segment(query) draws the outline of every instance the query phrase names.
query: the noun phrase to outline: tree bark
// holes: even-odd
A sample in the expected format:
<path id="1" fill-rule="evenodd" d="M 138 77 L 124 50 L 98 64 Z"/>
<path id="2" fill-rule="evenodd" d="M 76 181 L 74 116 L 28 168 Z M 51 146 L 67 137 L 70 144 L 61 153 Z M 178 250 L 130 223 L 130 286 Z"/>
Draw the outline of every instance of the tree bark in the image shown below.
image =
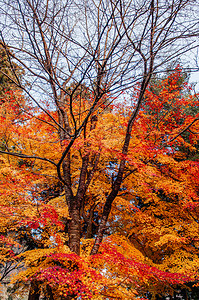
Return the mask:
<path id="1" fill-rule="evenodd" d="M 38 285 L 38 283 L 34 281 L 32 282 L 31 283 L 30 289 L 29 293 L 28 300 L 39 300 L 40 295 L 40 291 Z"/>
<path id="2" fill-rule="evenodd" d="M 76 207 L 75 206 L 74 201 L 73 201 L 69 210 L 69 214 L 70 218 L 68 226 L 69 243 L 69 247 L 71 251 L 77 253 L 75 254 L 80 255 L 80 231 L 81 233 L 80 226 L 80 212 L 78 208 Z"/>

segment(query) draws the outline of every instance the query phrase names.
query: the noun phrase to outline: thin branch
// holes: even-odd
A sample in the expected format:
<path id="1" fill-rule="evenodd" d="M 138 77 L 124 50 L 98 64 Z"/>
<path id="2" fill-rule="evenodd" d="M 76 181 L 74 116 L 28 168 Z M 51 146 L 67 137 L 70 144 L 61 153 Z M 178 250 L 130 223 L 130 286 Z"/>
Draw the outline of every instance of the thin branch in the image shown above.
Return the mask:
<path id="1" fill-rule="evenodd" d="M 170 140 L 169 139 L 169 143 L 173 141 L 186 131 L 196 122 L 199 121 L 199 118 L 194 119 L 187 127 L 186 127 L 181 131 L 173 138 Z"/>
<path id="2" fill-rule="evenodd" d="M 22 158 L 26 158 L 35 159 L 46 161 L 56 166 L 57 168 L 57 164 L 53 161 L 49 159 L 40 157 L 38 156 L 27 155 L 18 153 L 9 152 L 0 150 L 1 155 L 2 154 L 5 154 L 18 157 Z"/>

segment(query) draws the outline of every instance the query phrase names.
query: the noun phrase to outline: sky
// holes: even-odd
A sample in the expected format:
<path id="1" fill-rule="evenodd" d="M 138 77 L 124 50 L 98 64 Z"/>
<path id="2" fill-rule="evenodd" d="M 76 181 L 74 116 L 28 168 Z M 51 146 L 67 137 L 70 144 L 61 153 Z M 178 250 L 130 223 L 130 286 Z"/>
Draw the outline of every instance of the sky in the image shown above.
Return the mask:
<path id="1" fill-rule="evenodd" d="M 198 93 L 199 91 L 199 71 L 195 72 L 192 72 L 190 78 L 190 83 L 196 83 L 195 88 Z"/>

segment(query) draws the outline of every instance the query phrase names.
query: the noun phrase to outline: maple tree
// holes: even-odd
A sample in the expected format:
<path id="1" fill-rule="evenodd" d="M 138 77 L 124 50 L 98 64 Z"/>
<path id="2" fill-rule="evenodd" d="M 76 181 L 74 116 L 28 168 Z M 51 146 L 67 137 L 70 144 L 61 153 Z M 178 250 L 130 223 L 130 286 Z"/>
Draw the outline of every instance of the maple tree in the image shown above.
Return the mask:
<path id="1" fill-rule="evenodd" d="M 10 7 L 5 18 L 10 35 L 16 29 L 22 34 L 12 41 L 8 39 L 3 27 L 1 44 L 9 58 L 9 68 L 12 72 L 13 78 L 2 69 L 1 73 L 27 94 L 25 110 L 20 99 L 20 92 L 15 91 L 6 95 L 1 107 L 2 126 L 1 131 L 1 208 L 2 212 L 1 227 L 1 250 L 3 263 L 10 262 L 23 269 L 14 279 L 22 293 L 21 288 L 29 288 L 29 300 L 38 300 L 41 294 L 50 299 L 102 299 L 106 298 L 131 299 L 142 297 L 148 292 L 154 297 L 158 294 L 172 293 L 172 288 L 196 279 L 197 251 L 190 257 L 191 248 L 197 248 L 197 221 L 197 203 L 198 197 L 197 180 L 192 180 L 198 170 L 198 163 L 186 161 L 181 146 L 195 151 L 194 145 L 197 141 L 198 115 L 187 114 L 187 109 L 198 104 L 192 93 L 186 96 L 181 93 L 185 86 L 177 84 L 182 75 L 179 67 L 168 78 L 160 79 L 155 93 L 148 88 L 152 75 L 163 63 L 190 49 L 183 41 L 197 34 L 196 20 L 188 19 L 186 32 L 179 30 L 174 37 L 175 26 L 180 27 L 181 13 L 189 9 L 191 1 L 177 1 L 161 6 L 158 1 L 145 1 L 138 3 L 115 1 L 85 4 L 72 6 L 68 3 L 25 1 L 18 1 L 12 6 L 4 0 L 4 5 Z M 184 269 L 179 267 L 180 251 L 189 261 L 193 260 L 188 274 L 184 274 Z M 13 66 L 14 60 L 26 69 L 26 75 L 21 81 Z M 172 214 L 166 214 L 167 208 L 172 208 L 179 212 L 175 225 Z M 196 231 L 182 226 L 183 217 Z M 189 141 L 183 139 L 183 132 L 190 130 Z M 187 219 L 187 212 L 193 211 L 193 218 Z M 40 90 L 43 96 L 41 101 L 36 97 Z M 130 92 L 125 103 L 125 89 Z M 79 32 L 84 33 L 78 41 Z M 169 248 L 171 241 L 176 245 Z M 172 267 L 169 258 L 173 258 Z M 168 57 L 166 51 L 170 50 Z"/>
<path id="2" fill-rule="evenodd" d="M 100 123 L 97 119 L 88 122 L 87 137 L 82 133 L 71 150 L 71 180 L 74 194 L 78 192 L 77 181 L 80 175 L 81 157 L 89 155 L 89 164 L 88 177 L 98 159 L 89 188 L 85 193 L 80 213 L 81 217 L 81 229 L 80 256 L 73 253 L 69 247 L 68 227 L 70 223 L 69 209 L 65 202 L 64 190 L 58 185 L 55 165 L 54 170 L 48 160 L 58 157 L 63 145 L 59 145 L 59 137 L 57 132 L 49 130 L 49 118 L 44 113 L 29 119 L 20 114 L 20 122 L 16 122 L 19 115 L 16 108 L 12 111 L 2 106 L 2 112 L 11 112 L 4 117 L 1 136 L 7 140 L 7 148 L 25 149 L 27 157 L 3 156 L 1 160 L 1 201 L 2 217 L 1 221 L 2 261 L 10 261 L 11 256 L 13 264 L 27 266 L 14 279 L 19 286 L 24 286 L 24 282 L 32 282 L 29 299 L 38 299 L 41 292 L 53 299 L 63 297 L 76 298 L 79 294 L 83 298 L 102 299 L 106 297 L 114 297 L 118 299 L 132 299 L 139 295 L 149 292 L 154 295 L 168 293 L 173 293 L 173 287 L 192 281 L 197 280 L 198 253 L 197 249 L 198 239 L 198 184 L 197 179 L 198 161 L 187 161 L 184 152 L 181 153 L 177 146 L 183 144 L 194 151 L 194 145 L 197 141 L 197 135 L 191 134 L 189 143 L 179 136 L 172 141 L 174 137 L 192 123 L 191 131 L 198 132 L 198 122 L 193 122 L 196 116 L 186 115 L 186 110 L 193 102 L 193 94 L 183 97 L 182 90 L 186 87 L 186 83 L 179 88 L 176 83 L 182 75 L 182 70 L 177 70 L 159 83 L 160 91 L 153 104 L 153 115 L 150 114 L 146 102 L 151 103 L 150 98 L 155 99 L 150 87 L 146 92 L 145 102 L 133 131 L 123 180 L 120 190 L 113 204 L 105 234 L 105 239 L 101 246 L 98 254 L 90 256 L 99 221 L 102 215 L 106 196 L 112 185 L 119 161 L 123 155 L 120 151 L 128 117 L 125 112 L 128 104 L 123 101 L 116 106 L 109 107 L 109 111 L 100 110 L 103 116 Z M 46 161 L 27 159 L 33 155 L 33 148 L 35 158 L 45 152 Z M 165 115 L 164 105 L 171 107 L 169 113 Z M 13 102 L 7 101 L 10 108 L 15 106 Z M 161 117 L 157 128 L 157 115 Z M 181 108 L 176 111 L 179 102 Z M 166 137 L 172 142 L 165 142 Z M 23 122 L 27 125 L 24 130 Z M 85 99 L 85 106 L 89 99 Z M 179 262 L 183 259 L 183 265 Z M 155 114 L 155 103 L 157 110 Z"/>

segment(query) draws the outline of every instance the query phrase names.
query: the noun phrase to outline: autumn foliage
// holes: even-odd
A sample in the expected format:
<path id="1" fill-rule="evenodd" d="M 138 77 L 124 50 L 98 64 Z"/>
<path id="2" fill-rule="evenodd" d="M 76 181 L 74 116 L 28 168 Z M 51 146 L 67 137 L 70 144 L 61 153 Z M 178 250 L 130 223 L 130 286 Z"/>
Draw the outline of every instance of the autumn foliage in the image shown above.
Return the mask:
<path id="1" fill-rule="evenodd" d="M 124 95 L 112 102 L 111 95 L 107 106 L 107 98 L 102 98 L 87 125 L 74 142 L 69 153 L 71 162 L 70 168 L 72 193 L 76 195 L 79 191 L 78 180 L 82 176 L 83 160 L 87 163 L 86 178 L 80 211 L 80 256 L 70 249 L 69 232 L 71 216 L 65 197 L 64 185 L 57 176 L 56 164 L 63 150 L 69 143 L 67 139 L 60 141 L 60 134 L 52 125 L 50 116 L 34 108 L 23 97 L 20 91 L 8 91 L 1 100 L 0 109 L 1 126 L 0 131 L 1 143 L 0 170 L 0 256 L 3 276 L 5 268 L 11 276 L 11 282 L 16 288 L 12 291 L 19 294 L 30 290 L 30 296 L 46 295 L 50 299 L 145 299 L 159 295 L 172 294 L 177 287 L 186 288 L 187 283 L 198 281 L 199 211 L 199 173 L 198 146 L 199 116 L 196 111 L 199 103 L 185 79 L 179 66 L 165 77 L 154 78 L 145 93 L 141 108 L 133 126 L 128 153 L 122 155 L 122 147 L 129 119 L 138 97 L 136 88 L 131 96 Z M 98 253 L 91 255 L 95 237 L 100 223 L 106 199 L 110 192 L 118 170 L 119 162 L 124 159 L 126 163 L 121 186 L 112 206 Z M 77 94 L 73 112 L 83 119 L 92 94 L 85 90 L 84 99 Z M 49 105 L 48 112 L 58 122 L 59 115 Z M 63 109 L 67 111 L 71 109 L 66 99 Z M 17 272 L 12 274 L 12 265 Z"/>

